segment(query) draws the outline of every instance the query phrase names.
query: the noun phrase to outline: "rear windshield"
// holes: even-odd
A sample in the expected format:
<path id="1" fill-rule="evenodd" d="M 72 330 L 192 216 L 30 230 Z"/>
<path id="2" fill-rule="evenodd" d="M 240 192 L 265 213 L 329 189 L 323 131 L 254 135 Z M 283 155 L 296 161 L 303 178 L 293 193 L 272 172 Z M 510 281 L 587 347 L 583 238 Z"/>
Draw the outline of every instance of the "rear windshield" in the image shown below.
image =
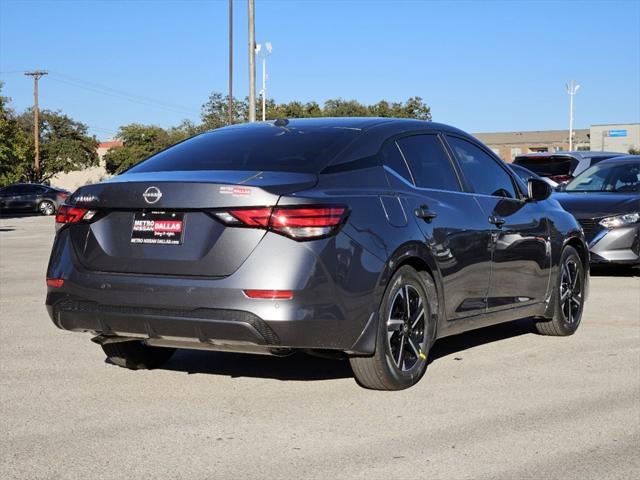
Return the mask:
<path id="1" fill-rule="evenodd" d="M 306 128 L 302 127 L 280 127 L 269 124 L 259 126 L 224 129 L 208 132 L 189 139 L 155 155 L 129 169 L 127 173 L 170 171 L 228 170 L 283 171 L 305 173 L 319 173 L 342 150 L 361 133 L 360 129 L 338 127 L 332 126 Z"/>
<path id="2" fill-rule="evenodd" d="M 570 175 L 577 165 L 578 161 L 571 157 L 560 156 L 530 157 L 522 156 L 515 158 L 514 163 L 524 167 L 540 176 L 553 176 Z"/>

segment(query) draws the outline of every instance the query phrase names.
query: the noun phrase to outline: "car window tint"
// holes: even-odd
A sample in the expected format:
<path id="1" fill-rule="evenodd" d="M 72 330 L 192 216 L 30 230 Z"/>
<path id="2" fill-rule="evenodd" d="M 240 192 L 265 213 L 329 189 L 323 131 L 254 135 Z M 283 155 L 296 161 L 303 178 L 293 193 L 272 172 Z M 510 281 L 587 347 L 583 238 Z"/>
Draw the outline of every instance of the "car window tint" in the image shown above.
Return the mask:
<path id="1" fill-rule="evenodd" d="M 411 176 L 406 163 L 398 146 L 394 141 L 392 141 L 385 144 L 381 150 L 380 155 L 382 164 L 387 166 L 410 183 L 413 183 Z"/>
<path id="2" fill-rule="evenodd" d="M 14 185 L 15 186 L 9 186 L 2 190 L 2 194 L 7 195 L 15 195 L 18 193 L 19 189 L 19 187 Z"/>
<path id="3" fill-rule="evenodd" d="M 44 187 L 37 185 L 26 185 L 22 187 L 22 194 L 36 194 L 40 193 L 44 191 Z"/>
<path id="4" fill-rule="evenodd" d="M 429 188 L 453 191 L 459 191 L 461 190 L 457 177 L 449 159 L 440 141 L 436 135 L 416 135 L 402 138 L 397 142 L 409 165 L 417 186 L 423 188 Z"/>
<path id="5" fill-rule="evenodd" d="M 282 127 L 268 124 L 254 127 L 232 127 L 213 130 L 194 137 L 156 154 L 129 169 L 127 173 L 135 173 L 165 171 L 232 170 L 263 171 L 281 171 L 307 173 L 318 173 L 329 164 L 336 155 L 362 133 L 360 129 L 327 126 L 323 127 L 286 126 Z"/>
<path id="6" fill-rule="evenodd" d="M 466 178 L 471 184 L 475 192 L 481 194 L 511 198 L 517 198 L 515 190 L 511 176 L 490 156 L 480 148 L 465 140 L 455 137 L 447 136 L 448 141 L 451 146 L 463 172 Z"/>

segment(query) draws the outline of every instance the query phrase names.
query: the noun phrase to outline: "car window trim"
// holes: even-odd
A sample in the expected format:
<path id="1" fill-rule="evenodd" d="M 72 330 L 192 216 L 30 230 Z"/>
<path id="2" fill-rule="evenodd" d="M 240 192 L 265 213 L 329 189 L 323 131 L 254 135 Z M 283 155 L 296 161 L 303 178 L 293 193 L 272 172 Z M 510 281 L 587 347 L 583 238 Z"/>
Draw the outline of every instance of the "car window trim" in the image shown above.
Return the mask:
<path id="1" fill-rule="evenodd" d="M 462 173 L 462 168 L 454 154 L 453 149 L 447 140 L 447 137 L 454 137 L 467 142 L 477 147 L 486 154 L 507 174 L 518 197 L 510 200 L 526 201 L 526 198 L 514 178 L 515 173 L 511 172 L 503 160 L 496 157 L 495 153 L 490 150 L 480 143 L 467 137 L 451 132 L 446 132 L 443 139 L 456 162 Z M 499 198 L 503 199 L 508 197 L 498 196 L 476 192 L 472 184 L 468 181 L 465 182 L 469 184 L 470 193 L 486 196 L 493 198 Z"/>
<path id="2" fill-rule="evenodd" d="M 413 181 L 413 187 L 419 190 L 430 190 L 443 191 L 457 193 L 461 193 L 465 192 L 465 187 L 461 176 L 456 164 L 454 163 L 451 155 L 443 141 L 441 131 L 432 129 L 428 130 L 416 130 L 407 132 L 391 137 L 401 153 Z M 415 177 L 409 163 L 406 158 L 398 142 L 400 140 L 404 138 L 420 135 L 426 135 L 435 136 L 438 140 L 443 151 L 447 157 L 459 187 L 457 191 L 445 189 L 437 189 L 417 186 L 415 182 Z"/>

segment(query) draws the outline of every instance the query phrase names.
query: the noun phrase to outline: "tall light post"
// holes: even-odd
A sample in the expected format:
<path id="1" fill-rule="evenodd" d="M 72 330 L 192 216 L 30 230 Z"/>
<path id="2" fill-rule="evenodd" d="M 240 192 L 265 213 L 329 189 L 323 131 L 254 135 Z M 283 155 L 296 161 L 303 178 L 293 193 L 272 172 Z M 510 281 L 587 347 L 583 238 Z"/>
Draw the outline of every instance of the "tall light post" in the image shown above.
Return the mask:
<path id="1" fill-rule="evenodd" d="M 233 53 L 233 0 L 229 0 L 228 7 L 228 32 L 229 36 L 228 41 L 229 46 L 228 57 L 228 124 L 233 124 Z"/>
<path id="2" fill-rule="evenodd" d="M 249 122 L 255 122 L 255 103 L 256 99 L 255 90 L 255 51 L 256 47 L 255 42 L 255 4 L 254 0 L 248 0 L 248 35 L 249 57 Z"/>
<path id="3" fill-rule="evenodd" d="M 256 54 L 261 56 L 262 60 L 262 88 L 261 92 L 262 100 L 262 121 L 266 121 L 266 82 L 267 78 L 266 67 L 266 63 L 267 57 L 271 54 L 272 50 L 272 44 L 266 41 L 264 50 L 262 50 L 262 46 L 259 44 L 256 45 Z"/>
<path id="4" fill-rule="evenodd" d="M 570 97 L 569 127 L 569 150 L 572 151 L 573 149 L 573 113 L 574 97 L 581 85 L 576 84 L 576 80 L 572 80 L 570 84 L 566 84 L 566 90 Z"/>

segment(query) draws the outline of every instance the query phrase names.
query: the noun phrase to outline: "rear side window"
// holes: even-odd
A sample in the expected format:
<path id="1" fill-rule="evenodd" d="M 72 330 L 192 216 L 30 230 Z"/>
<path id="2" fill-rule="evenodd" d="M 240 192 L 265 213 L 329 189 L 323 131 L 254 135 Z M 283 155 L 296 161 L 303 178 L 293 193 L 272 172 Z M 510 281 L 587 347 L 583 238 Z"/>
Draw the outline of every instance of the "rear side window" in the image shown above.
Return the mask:
<path id="1" fill-rule="evenodd" d="M 325 126 L 308 128 L 291 126 L 281 127 L 269 124 L 246 128 L 244 127 L 216 130 L 199 135 L 176 145 L 153 156 L 128 170 L 127 173 L 167 171 L 230 170 L 271 171 L 282 171 L 306 173 L 318 173 L 331 162 L 334 157 L 362 132 L 358 129 Z"/>
<path id="2" fill-rule="evenodd" d="M 37 194 L 42 193 L 46 190 L 45 187 L 44 187 L 37 185 L 29 185 L 24 187 L 24 194 Z"/>
<path id="3" fill-rule="evenodd" d="M 466 179 L 470 182 L 476 193 L 487 195 L 511 198 L 517 198 L 513 182 L 511 176 L 490 156 L 477 146 L 465 140 L 455 137 L 447 136 L 447 139 L 458 161 Z"/>
<path id="4" fill-rule="evenodd" d="M 411 170 L 416 186 L 423 188 L 428 188 L 453 191 L 461 191 L 457 177 L 449 159 L 439 139 L 436 135 L 413 135 L 415 136 L 405 137 L 398 140 L 398 144 Z"/>
<path id="5" fill-rule="evenodd" d="M 9 186 L 1 190 L 0 191 L 2 194 L 9 195 L 14 195 L 18 194 L 19 190 L 19 187 L 14 185 L 15 186 Z"/>
<path id="6" fill-rule="evenodd" d="M 412 178 L 405 161 L 396 142 L 392 141 L 386 143 L 382 148 L 380 153 L 382 164 L 390 168 L 410 183 L 413 184 Z"/>

